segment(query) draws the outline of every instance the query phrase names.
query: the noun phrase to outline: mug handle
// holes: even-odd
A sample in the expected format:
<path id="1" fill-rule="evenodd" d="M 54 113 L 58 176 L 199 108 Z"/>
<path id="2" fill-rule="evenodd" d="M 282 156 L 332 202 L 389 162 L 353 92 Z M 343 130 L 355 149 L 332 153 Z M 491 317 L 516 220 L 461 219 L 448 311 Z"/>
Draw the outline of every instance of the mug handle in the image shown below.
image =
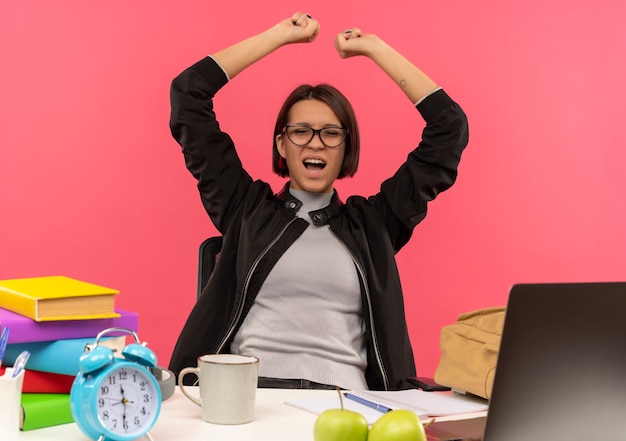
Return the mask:
<path id="1" fill-rule="evenodd" d="M 199 378 L 199 369 L 192 367 L 188 367 L 181 370 L 179 374 L 178 379 L 179 387 L 181 391 L 186 397 L 199 406 L 202 407 L 202 403 L 200 399 L 192 396 L 186 391 L 183 383 L 183 379 L 185 375 L 193 373 Z"/>

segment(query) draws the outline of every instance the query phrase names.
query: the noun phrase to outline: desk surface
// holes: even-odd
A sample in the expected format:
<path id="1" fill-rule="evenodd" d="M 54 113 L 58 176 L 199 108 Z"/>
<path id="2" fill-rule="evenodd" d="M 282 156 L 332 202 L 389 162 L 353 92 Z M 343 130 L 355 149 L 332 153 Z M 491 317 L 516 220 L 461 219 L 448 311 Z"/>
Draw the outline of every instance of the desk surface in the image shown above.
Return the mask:
<path id="1" fill-rule="evenodd" d="M 315 414 L 285 404 L 286 401 L 331 398 L 337 396 L 337 392 L 332 390 L 264 389 L 257 389 L 254 420 L 248 424 L 227 426 L 207 423 L 201 419 L 201 408 L 185 398 L 177 387 L 174 395 L 163 403 L 160 416 L 150 433 L 154 441 L 176 441 L 180 440 L 191 441 L 236 441 L 240 440 L 269 441 L 313 441 L 313 426 L 316 418 Z M 89 441 L 74 422 L 48 428 L 20 432 L 19 441 Z M 485 412 L 437 418 L 437 422 L 485 416 Z M 146 440 L 143 436 L 140 440 Z"/>
<path id="2" fill-rule="evenodd" d="M 313 440 L 313 427 L 316 415 L 285 404 L 285 401 L 304 398 L 325 397 L 336 395 L 336 391 L 307 390 L 258 389 L 257 394 L 254 420 L 247 424 L 231 426 L 216 425 L 204 422 L 201 418 L 201 409 L 183 396 L 177 387 L 175 394 L 163 403 L 160 416 L 150 433 L 154 441 L 195 440 L 210 441 L 243 440 L 266 441 L 309 441 Z M 28 431 L 20 433 L 19 441 L 88 441 L 87 437 L 83 434 L 75 423 L 71 423 L 53 427 Z"/>

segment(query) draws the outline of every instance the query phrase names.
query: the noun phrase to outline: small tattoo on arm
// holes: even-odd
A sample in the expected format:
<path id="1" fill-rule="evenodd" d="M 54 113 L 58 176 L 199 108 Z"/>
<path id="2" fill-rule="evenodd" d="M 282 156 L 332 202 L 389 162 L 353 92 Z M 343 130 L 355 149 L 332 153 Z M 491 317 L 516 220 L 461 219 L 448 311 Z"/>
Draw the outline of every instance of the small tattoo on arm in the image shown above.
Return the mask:
<path id="1" fill-rule="evenodd" d="M 400 86 L 403 88 L 407 87 L 406 86 L 406 82 L 403 78 L 401 81 L 400 79 Z"/>

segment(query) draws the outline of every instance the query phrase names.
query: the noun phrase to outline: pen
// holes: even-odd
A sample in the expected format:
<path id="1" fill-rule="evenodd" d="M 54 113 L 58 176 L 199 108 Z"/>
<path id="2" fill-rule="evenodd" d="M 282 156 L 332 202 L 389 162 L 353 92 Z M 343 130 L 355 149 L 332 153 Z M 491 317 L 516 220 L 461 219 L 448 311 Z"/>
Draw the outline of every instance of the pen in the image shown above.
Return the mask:
<path id="1" fill-rule="evenodd" d="M 8 341 L 9 329 L 8 327 L 4 327 L 4 328 L 0 337 L 0 367 L 2 366 L 2 362 Z"/>
<path id="2" fill-rule="evenodd" d="M 30 352 L 26 350 L 23 350 L 18 356 L 14 364 L 14 368 L 12 377 L 17 377 L 24 369 L 27 362 L 30 356 Z"/>
<path id="3" fill-rule="evenodd" d="M 368 400 L 350 393 L 344 393 L 344 396 L 349 399 L 376 410 L 383 413 L 387 413 L 393 409 L 387 407 Z"/>

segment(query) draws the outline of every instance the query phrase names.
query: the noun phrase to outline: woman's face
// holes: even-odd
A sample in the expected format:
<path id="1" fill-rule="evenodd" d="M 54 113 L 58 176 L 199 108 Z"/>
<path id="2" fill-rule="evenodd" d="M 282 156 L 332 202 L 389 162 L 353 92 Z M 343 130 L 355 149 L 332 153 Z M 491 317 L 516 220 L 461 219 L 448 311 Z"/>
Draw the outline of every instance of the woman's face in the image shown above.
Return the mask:
<path id="1" fill-rule="evenodd" d="M 304 146 L 295 145 L 284 132 L 276 137 L 277 148 L 279 153 L 286 161 L 291 181 L 290 188 L 312 192 L 325 193 L 332 192 L 334 182 L 341 170 L 345 153 L 345 140 L 336 148 L 326 147 L 321 141 L 319 134 L 315 134 L 310 142 Z M 292 106 L 289 112 L 288 125 L 296 125 L 309 127 L 317 130 L 330 127 L 342 127 L 338 117 L 328 105 L 318 100 L 312 99 L 306 99 L 298 102 Z"/>

